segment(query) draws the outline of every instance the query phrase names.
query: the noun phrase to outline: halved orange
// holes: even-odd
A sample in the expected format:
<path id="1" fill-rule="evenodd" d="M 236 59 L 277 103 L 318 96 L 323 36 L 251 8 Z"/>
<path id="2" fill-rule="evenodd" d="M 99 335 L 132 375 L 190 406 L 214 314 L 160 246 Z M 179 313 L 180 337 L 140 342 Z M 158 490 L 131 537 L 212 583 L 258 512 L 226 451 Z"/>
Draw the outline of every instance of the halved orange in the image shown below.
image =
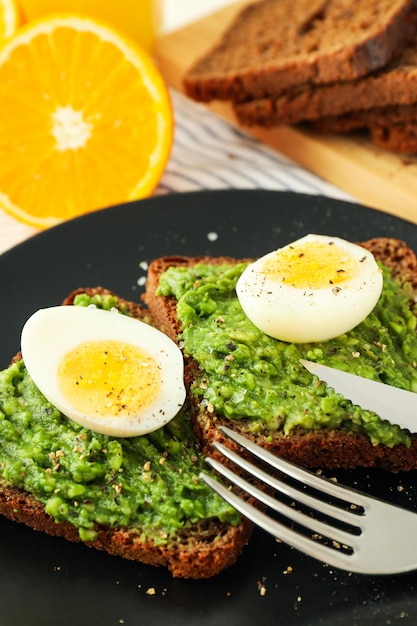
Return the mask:
<path id="1" fill-rule="evenodd" d="M 49 16 L 24 26 L 0 48 L 0 206 L 20 220 L 40 228 L 45 228 L 62 221 L 87 212 L 150 195 L 162 175 L 171 150 L 173 135 L 173 114 L 168 90 L 164 81 L 148 54 L 118 32 L 90 18 L 69 16 Z"/>
<path id="2" fill-rule="evenodd" d="M 18 12 L 17 7 L 14 0 L 0 0 L 0 40 L 4 38 L 9 37 L 14 33 L 18 25 L 19 21 Z"/>

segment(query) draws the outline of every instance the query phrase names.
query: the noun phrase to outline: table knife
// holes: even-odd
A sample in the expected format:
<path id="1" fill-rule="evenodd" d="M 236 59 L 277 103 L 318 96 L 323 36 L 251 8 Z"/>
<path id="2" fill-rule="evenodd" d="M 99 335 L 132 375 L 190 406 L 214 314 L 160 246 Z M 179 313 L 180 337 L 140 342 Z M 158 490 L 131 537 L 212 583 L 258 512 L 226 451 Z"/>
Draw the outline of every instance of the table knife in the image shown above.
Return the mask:
<path id="1" fill-rule="evenodd" d="M 405 390 L 376 381 L 364 378 L 360 376 L 306 360 L 300 359 L 301 364 L 311 373 L 348 399 L 362 408 L 373 411 L 380 417 L 400 426 L 401 428 L 410 430 L 410 432 L 417 432 L 417 393 Z"/>

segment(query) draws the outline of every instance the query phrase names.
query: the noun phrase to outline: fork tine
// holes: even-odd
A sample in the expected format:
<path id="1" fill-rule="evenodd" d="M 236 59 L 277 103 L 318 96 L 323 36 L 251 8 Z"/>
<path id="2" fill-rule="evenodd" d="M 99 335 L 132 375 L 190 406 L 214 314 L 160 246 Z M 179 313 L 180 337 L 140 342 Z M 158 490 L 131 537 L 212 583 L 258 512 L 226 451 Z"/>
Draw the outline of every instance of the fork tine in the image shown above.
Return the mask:
<path id="1" fill-rule="evenodd" d="M 336 567 L 347 570 L 351 570 L 352 558 L 350 553 L 335 549 L 327 545 L 315 541 L 311 538 L 300 533 L 271 518 L 267 515 L 239 497 L 218 481 L 201 471 L 200 477 L 216 492 L 237 510 L 255 524 L 272 535 L 296 549 L 301 551 L 310 556 L 323 562 Z"/>
<path id="2" fill-rule="evenodd" d="M 316 513 L 322 513 L 324 503 L 329 505 L 323 521 L 290 506 L 283 500 L 269 500 L 270 496 L 256 490 L 254 486 L 240 475 L 214 459 L 206 459 L 217 471 L 245 492 L 276 510 L 282 518 L 274 519 L 212 477 L 201 471 L 201 479 L 252 522 L 286 543 L 312 557 L 330 565 L 353 572 L 364 574 L 397 574 L 417 570 L 417 516 L 415 512 L 395 505 L 341 485 L 337 485 L 279 458 L 226 427 L 222 427 L 223 432 L 242 447 L 283 473 L 295 480 L 296 501 L 305 506 L 305 496 L 312 496 L 296 486 L 304 483 L 315 490 L 317 498 L 307 504 Z M 215 442 L 217 449 L 232 461 L 238 461 L 237 466 L 247 471 L 250 476 L 259 476 L 251 469 L 257 467 L 223 444 Z M 346 511 L 348 527 L 340 528 L 334 518 L 341 501 L 344 506 L 351 504 L 362 507 L 362 511 L 355 513 Z M 284 478 L 276 491 L 286 495 L 287 483 Z M 322 500 L 324 493 L 340 501 L 334 504 Z M 264 472 L 259 480 L 270 473 Z"/>
<path id="3" fill-rule="evenodd" d="M 360 514 L 354 513 L 355 509 L 349 511 L 319 499 L 285 483 L 277 477 L 272 476 L 222 444 L 214 442 L 214 447 L 238 466 L 279 492 L 296 500 L 300 503 L 309 507 L 315 511 L 330 516 L 348 524 L 353 525 L 362 530 Z M 280 510 L 284 504 L 280 502 L 280 508 L 278 509 L 273 504 L 277 502 L 273 497 L 266 503 L 262 498 L 261 494 L 265 492 L 259 491 L 255 497 L 276 510 Z M 235 475 L 231 471 L 228 479 L 236 483 Z M 207 462 L 214 467 L 213 459 L 208 458 Z M 320 531 L 316 526 L 317 532 L 325 532 L 324 526 Z M 223 470 L 216 468 L 224 475 L 226 474 Z M 339 541 L 346 541 L 346 536 Z M 290 510 L 295 514 L 295 508 Z M 245 485 L 244 489 L 248 489 Z"/>
<path id="4" fill-rule="evenodd" d="M 306 485 L 326 494 L 336 498 L 346 503 L 346 505 L 354 505 L 365 508 L 369 505 L 369 498 L 364 494 L 351 488 L 346 487 L 324 479 L 317 475 L 277 456 L 226 426 L 221 426 L 220 429 L 225 435 L 257 457 L 281 472 Z M 351 501 L 354 495 L 354 502 Z"/>
<path id="5" fill-rule="evenodd" d="M 356 546 L 355 535 L 337 528 L 312 517 L 272 497 L 226 467 L 221 463 L 214 459 L 208 458 L 207 461 L 213 468 L 238 487 L 269 507 L 293 521 L 303 526 L 313 534 L 322 535 L 327 537 L 334 543 L 354 548 Z M 314 505 L 321 504 L 321 502 L 313 499 Z"/>

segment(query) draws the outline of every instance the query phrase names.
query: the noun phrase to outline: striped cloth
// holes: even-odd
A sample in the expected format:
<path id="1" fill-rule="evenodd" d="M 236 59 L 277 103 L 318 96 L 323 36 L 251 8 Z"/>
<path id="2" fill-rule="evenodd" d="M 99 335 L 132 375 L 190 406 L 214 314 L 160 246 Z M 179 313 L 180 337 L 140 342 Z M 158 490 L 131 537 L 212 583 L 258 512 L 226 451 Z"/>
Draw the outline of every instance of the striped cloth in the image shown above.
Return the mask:
<path id="1" fill-rule="evenodd" d="M 271 190 L 283 190 L 329 196 L 345 200 L 355 201 L 353 197 L 298 165 L 281 154 L 241 131 L 207 110 L 204 106 L 194 103 L 178 92 L 171 92 L 176 119 L 175 140 L 170 160 L 157 190 L 157 194 L 192 191 L 207 189 L 236 188 L 259 188 Z"/>

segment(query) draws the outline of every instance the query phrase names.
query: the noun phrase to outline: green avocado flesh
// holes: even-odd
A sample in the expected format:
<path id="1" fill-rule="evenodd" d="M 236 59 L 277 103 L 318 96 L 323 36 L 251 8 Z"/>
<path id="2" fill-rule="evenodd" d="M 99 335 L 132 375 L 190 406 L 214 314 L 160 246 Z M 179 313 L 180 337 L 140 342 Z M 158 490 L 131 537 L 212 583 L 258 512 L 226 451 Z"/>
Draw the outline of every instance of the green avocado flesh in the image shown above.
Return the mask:
<path id="1" fill-rule="evenodd" d="M 91 431 L 70 420 L 49 403 L 34 384 L 21 360 L 0 373 L 0 480 L 3 484 L 20 488 L 30 493 L 45 506 L 45 510 L 58 522 L 69 521 L 78 528 L 82 540 L 95 540 L 100 524 L 107 527 L 136 529 L 142 539 L 149 538 L 159 544 L 168 544 L 177 537 L 182 528 L 210 518 L 237 525 L 240 521 L 239 514 L 227 504 L 198 478 L 201 468 L 207 470 L 203 457 L 199 453 L 190 422 L 184 409 L 166 426 L 146 436 L 127 438 L 114 438 Z M 113 296 L 94 296 L 92 300 L 85 293 L 75 299 L 75 304 L 85 306 L 91 304 L 108 310 L 119 305 Z"/>
<path id="2" fill-rule="evenodd" d="M 236 282 L 246 266 L 242 263 L 233 265 L 197 265 L 192 268 L 169 268 L 161 278 L 158 290 L 159 295 L 177 298 L 177 313 L 183 328 L 180 338 L 184 347 L 184 354 L 193 357 L 204 373 L 194 384 L 192 393 L 201 398 L 201 409 L 236 420 L 245 419 L 253 432 L 290 434 L 295 429 L 311 430 L 346 428 L 352 431 L 365 433 L 374 445 L 382 443 L 390 447 L 400 444 L 410 445 L 409 433 L 350 402 L 307 371 L 298 361 L 302 358 L 321 363 L 408 390 L 417 391 L 417 355 L 416 318 L 410 307 L 410 296 L 406 286 L 393 279 L 388 269 L 383 266 L 383 291 L 375 308 L 369 316 L 354 329 L 339 337 L 322 343 L 292 344 L 273 339 L 254 326 L 243 312 L 235 292 Z"/>

